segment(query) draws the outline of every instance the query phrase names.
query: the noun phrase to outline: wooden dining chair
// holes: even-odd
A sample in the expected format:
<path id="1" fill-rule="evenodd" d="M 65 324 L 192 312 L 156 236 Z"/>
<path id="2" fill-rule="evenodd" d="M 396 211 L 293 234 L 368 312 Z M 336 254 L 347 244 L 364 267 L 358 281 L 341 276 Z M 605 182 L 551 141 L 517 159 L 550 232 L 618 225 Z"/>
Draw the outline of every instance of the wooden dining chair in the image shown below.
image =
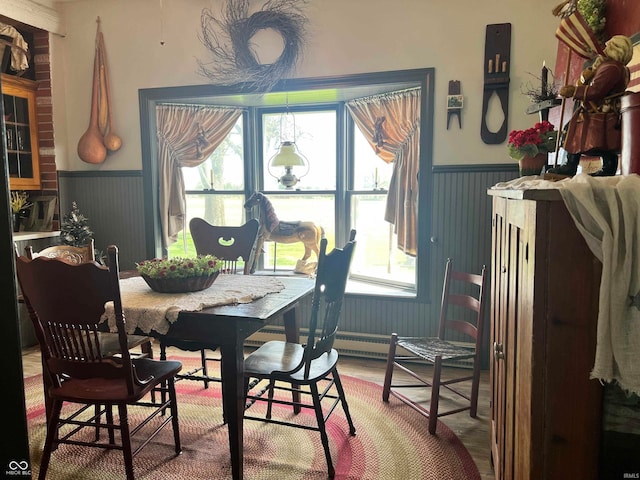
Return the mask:
<path id="1" fill-rule="evenodd" d="M 130 355 L 120 294 L 117 246 L 109 246 L 108 251 L 109 268 L 93 262 L 72 264 L 43 256 L 30 259 L 23 255 L 16 258 L 16 267 L 19 283 L 33 320 L 50 384 L 47 388 L 47 395 L 51 403 L 46 436 L 38 479 L 45 480 L 53 450 L 64 444 L 122 450 L 127 480 L 134 479 L 133 458 L 162 428 L 172 423 L 176 455 L 181 452 L 178 418 L 174 378 L 182 367 L 181 362 L 154 360 L 150 358 L 134 358 Z M 105 350 L 101 338 L 103 333 L 99 327 L 107 302 L 113 302 L 118 339 L 118 354 Z M 128 406 L 146 407 L 150 413 L 133 428 L 129 425 Z M 87 406 L 86 415 L 79 415 L 77 410 L 70 415 L 62 414 L 62 408 L 65 403 Z M 81 433 L 87 428 L 95 429 L 95 439 Z M 100 431 L 103 427 L 108 433 L 108 440 L 100 442 Z M 140 438 L 140 444 L 134 449 L 131 441 Z M 150 392 L 161 390 L 162 395 L 149 396 Z M 117 419 L 114 415 L 112 406 L 117 406 Z M 120 442 L 116 441 L 115 431 L 119 432 Z"/>
<path id="2" fill-rule="evenodd" d="M 305 344 L 280 341 L 268 341 L 245 358 L 245 382 L 246 400 L 245 419 L 318 431 L 324 450 L 330 479 L 335 475 L 325 423 L 340 402 L 349 426 L 349 433 L 355 436 L 356 430 L 350 415 L 347 401 L 337 368 L 339 354 L 333 347 L 339 326 L 345 289 L 355 244 L 356 231 L 352 229 L 349 240 L 343 248 L 326 253 L 327 241 L 325 237 L 321 241 L 308 335 Z M 313 409 L 317 422 L 316 427 L 291 419 L 290 414 L 273 418 L 273 404 L 293 406 L 295 414 L 304 409 Z M 251 408 L 259 402 L 266 402 L 266 416 L 254 416 L 249 414 Z M 275 391 L 291 393 L 292 397 L 274 395 Z"/>
<path id="3" fill-rule="evenodd" d="M 401 337 L 395 332 L 391 336 L 387 359 L 382 398 L 387 403 L 391 394 L 429 419 L 428 429 L 431 434 L 435 434 L 439 417 L 469 410 L 471 417 L 475 418 L 477 414 L 478 391 L 480 381 L 481 349 L 484 327 L 484 301 L 487 278 L 485 265 L 479 274 L 454 271 L 452 260 L 448 259 L 446 264 L 437 337 Z M 431 388 L 430 402 L 428 409 L 399 392 L 401 388 Z M 469 359 L 472 361 L 470 374 L 454 373 L 450 370 L 447 379 L 442 377 L 443 366 L 445 362 L 457 362 Z M 446 389 L 464 400 L 461 404 L 445 411 L 439 410 L 439 404 L 441 388 Z M 412 377 L 416 381 L 392 383 L 394 368 L 399 369 Z M 415 366 L 425 362 L 433 366 L 431 376 L 422 374 Z M 450 386 L 462 382 L 471 382 L 470 393 Z M 473 343 L 462 344 L 461 339 L 471 339 Z M 456 342 L 451 339 L 452 333 L 457 333 Z"/>
<path id="4" fill-rule="evenodd" d="M 55 258 L 62 259 L 69 263 L 80 263 L 91 262 L 95 260 L 95 251 L 94 240 L 92 237 L 89 243 L 84 246 L 56 245 L 50 246 L 38 252 L 34 251 L 31 245 L 27 245 L 25 248 L 25 253 L 28 258 L 33 258 L 36 256 L 44 256 L 50 258 Z"/>
<path id="5" fill-rule="evenodd" d="M 226 274 L 249 273 L 254 260 L 259 227 L 259 223 L 256 219 L 252 219 L 240 226 L 225 226 L 213 225 L 201 218 L 195 217 L 189 223 L 190 232 L 198 255 L 213 255 L 223 262 L 221 273 Z M 200 351 L 201 361 L 200 366 L 187 372 L 178 375 L 178 379 L 185 379 L 203 381 L 205 388 L 209 387 L 209 381 L 221 382 L 221 377 L 210 375 L 208 362 L 221 362 L 221 356 L 212 356 L 208 352 L 217 350 L 218 345 L 206 340 L 199 342 L 160 338 L 160 359 L 166 358 L 166 348 L 170 346 L 189 351 Z"/>
<path id="6" fill-rule="evenodd" d="M 25 254 L 27 258 L 32 259 L 39 256 L 61 260 L 71 264 L 75 264 L 91 262 L 95 262 L 95 251 L 94 240 L 92 237 L 88 244 L 84 246 L 56 245 L 50 246 L 36 252 L 30 244 L 25 247 Z M 128 343 L 130 349 L 140 346 L 141 352 L 135 355 L 147 356 L 153 359 L 153 338 L 149 336 L 137 335 L 128 335 Z M 111 351 L 117 354 L 119 350 L 119 341 L 116 333 L 103 332 L 101 336 L 102 347 L 105 352 Z"/>

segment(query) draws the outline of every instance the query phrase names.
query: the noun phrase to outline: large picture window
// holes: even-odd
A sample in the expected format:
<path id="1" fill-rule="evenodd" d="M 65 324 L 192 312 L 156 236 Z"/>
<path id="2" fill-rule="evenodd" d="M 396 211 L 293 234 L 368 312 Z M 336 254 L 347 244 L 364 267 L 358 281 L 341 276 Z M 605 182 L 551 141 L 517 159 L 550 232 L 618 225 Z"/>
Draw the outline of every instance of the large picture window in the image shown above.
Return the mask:
<path id="1" fill-rule="evenodd" d="M 150 127 L 155 128 L 153 113 L 145 108 L 160 103 L 156 98 L 160 92 L 164 106 L 169 103 L 199 105 L 198 97 L 207 98 L 202 104 L 241 108 L 243 112 L 226 137 L 208 157 L 198 165 L 180 168 L 185 188 L 185 210 L 184 227 L 178 236 L 178 241 L 170 244 L 163 254 L 171 256 L 194 255 L 195 251 L 188 229 L 190 218 L 201 217 L 213 224 L 240 225 L 256 214 L 256 209 L 245 212 L 244 203 L 257 190 L 268 197 L 280 222 L 309 221 L 322 227 L 330 249 L 345 242 L 350 228 L 356 229 L 358 242 L 351 268 L 352 281 L 377 283 L 390 293 L 399 287 L 403 292 L 412 291 L 419 296 L 426 290 L 426 269 L 428 258 L 423 246 L 427 227 L 418 228 L 419 223 L 428 218 L 428 204 L 420 205 L 425 214 L 415 215 L 414 231 L 422 230 L 421 239 L 412 238 L 418 248 L 406 249 L 406 235 L 399 242 L 397 225 L 390 223 L 389 192 L 395 190 L 402 195 L 406 190 L 405 185 L 398 186 L 398 170 L 387 149 L 382 156 L 372 148 L 372 132 L 363 127 L 361 118 L 355 122 L 347 102 L 420 88 L 428 93 L 426 101 L 418 101 L 418 128 L 413 140 L 421 168 L 429 167 L 419 180 L 420 185 L 430 185 L 432 98 L 431 72 L 427 70 L 406 73 L 394 72 L 381 76 L 392 80 L 386 84 L 373 74 L 379 83 L 368 86 L 366 76 L 363 84 L 324 90 L 284 90 L 262 95 L 243 94 L 227 95 L 235 88 L 217 87 L 184 87 L 184 91 L 148 92 L 153 99 L 143 96 L 141 115 L 150 119 Z M 267 241 L 260 256 L 258 271 L 290 273 L 304 254 L 303 243 L 280 244 Z M 282 182 L 282 176 L 287 168 L 270 163 L 284 141 L 293 141 L 305 160 L 305 165 L 293 167 L 296 182 Z M 151 192 L 158 173 L 147 174 L 149 168 L 153 169 L 154 144 L 143 145 L 143 166 L 145 170 L 145 190 Z M 147 217 L 149 231 L 160 231 L 154 214 Z M 417 179 L 418 159 L 408 179 L 413 182 Z M 417 187 L 412 193 L 412 208 L 417 209 Z M 394 206 L 396 214 L 404 208 L 402 200 Z M 159 245 L 156 234 L 152 237 L 155 251 Z M 396 119 L 389 117 L 392 126 L 398 125 Z M 426 124 L 421 118 L 425 113 L 428 120 Z M 375 141 L 385 141 L 380 135 Z"/>
<path id="2" fill-rule="evenodd" d="M 351 135 L 339 136 L 337 116 L 338 105 L 325 109 L 256 109 L 260 120 L 259 138 L 245 139 L 241 118 L 227 137 L 205 162 L 196 167 L 183 167 L 183 176 L 187 193 L 187 221 L 179 242 L 170 248 L 170 255 L 175 256 L 196 253 L 188 229 L 188 221 L 194 217 L 200 217 L 215 225 L 240 225 L 246 221 L 243 205 L 245 198 L 244 170 L 256 170 L 261 172 L 258 189 L 268 196 L 280 221 L 309 221 L 321 226 L 330 245 L 336 245 L 336 231 L 358 230 L 358 248 L 354 256 L 351 272 L 354 279 L 410 288 L 415 287 L 415 260 L 397 248 L 397 236 L 392 225 L 384 220 L 387 193 L 394 165 L 382 161 L 374 152 L 359 129 L 350 127 Z M 287 188 L 278 181 L 281 167 L 270 167 L 270 161 L 278 151 L 282 142 L 294 140 L 298 150 L 309 164 L 299 169 L 304 175 L 294 187 Z M 292 271 L 304 253 L 304 245 L 300 243 L 285 244 L 266 242 L 259 267 L 265 270 L 276 271 Z M 246 164 L 243 147 L 244 141 L 263 146 L 259 165 Z M 337 199 L 348 199 L 349 209 L 337 215 Z M 343 162 L 338 162 L 337 151 L 347 152 Z M 345 144 L 338 148 L 339 139 Z M 345 148 L 350 143 L 354 148 Z"/>

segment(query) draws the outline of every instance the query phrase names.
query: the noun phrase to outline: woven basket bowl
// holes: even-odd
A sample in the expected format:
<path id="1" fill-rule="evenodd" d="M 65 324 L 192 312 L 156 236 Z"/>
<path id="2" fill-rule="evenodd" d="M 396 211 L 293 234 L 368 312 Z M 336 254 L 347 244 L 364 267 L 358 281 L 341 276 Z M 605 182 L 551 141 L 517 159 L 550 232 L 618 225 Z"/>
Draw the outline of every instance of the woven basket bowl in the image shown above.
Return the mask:
<path id="1" fill-rule="evenodd" d="M 200 291 L 209 288 L 214 282 L 219 275 L 220 271 L 206 277 L 205 276 L 181 278 L 152 278 L 146 275 L 141 274 L 142 277 L 152 290 L 161 293 L 180 293 Z"/>

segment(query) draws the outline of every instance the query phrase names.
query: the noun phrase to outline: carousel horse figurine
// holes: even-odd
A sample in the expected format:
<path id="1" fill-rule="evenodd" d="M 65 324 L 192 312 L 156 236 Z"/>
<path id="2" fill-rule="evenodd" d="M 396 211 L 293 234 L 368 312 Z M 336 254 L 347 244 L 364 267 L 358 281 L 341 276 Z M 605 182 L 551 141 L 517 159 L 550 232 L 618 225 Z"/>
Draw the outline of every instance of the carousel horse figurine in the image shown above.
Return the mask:
<path id="1" fill-rule="evenodd" d="M 264 241 L 270 241 L 286 244 L 300 242 L 304 244 L 305 252 L 303 257 L 298 261 L 294 273 L 313 273 L 318 262 L 307 263 L 312 251 L 316 253 L 316 260 L 319 254 L 319 243 L 324 234 L 324 229 L 309 221 L 279 221 L 272 204 L 268 198 L 260 192 L 255 192 L 244 204 L 244 209 L 251 210 L 255 205 L 259 207 L 259 219 L 260 226 L 257 243 L 255 261 L 251 271 L 253 272 L 259 258 L 263 251 Z"/>

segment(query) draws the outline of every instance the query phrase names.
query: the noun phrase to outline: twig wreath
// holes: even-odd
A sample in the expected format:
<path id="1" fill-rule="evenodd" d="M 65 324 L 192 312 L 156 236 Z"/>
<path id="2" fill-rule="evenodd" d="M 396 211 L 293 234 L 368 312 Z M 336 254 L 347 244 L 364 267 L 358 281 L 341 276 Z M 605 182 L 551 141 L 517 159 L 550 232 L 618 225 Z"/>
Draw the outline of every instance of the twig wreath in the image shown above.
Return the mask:
<path id="1" fill-rule="evenodd" d="M 266 92 L 272 89 L 279 80 L 290 76 L 302 51 L 307 19 L 301 12 L 301 5 L 310 0 L 270 0 L 263 4 L 262 9 L 249 15 L 248 0 L 228 0 L 221 19 L 217 19 L 209 9 L 203 9 L 201 17 L 202 34 L 198 37 L 213 56 L 213 61 L 206 63 L 198 59 L 198 72 L 208 78 L 214 83 L 226 85 L 243 82 L 252 85 L 256 90 Z M 250 41 L 260 30 L 273 30 L 281 35 L 284 44 L 282 52 L 274 62 L 269 64 L 260 63 L 250 45 Z"/>

